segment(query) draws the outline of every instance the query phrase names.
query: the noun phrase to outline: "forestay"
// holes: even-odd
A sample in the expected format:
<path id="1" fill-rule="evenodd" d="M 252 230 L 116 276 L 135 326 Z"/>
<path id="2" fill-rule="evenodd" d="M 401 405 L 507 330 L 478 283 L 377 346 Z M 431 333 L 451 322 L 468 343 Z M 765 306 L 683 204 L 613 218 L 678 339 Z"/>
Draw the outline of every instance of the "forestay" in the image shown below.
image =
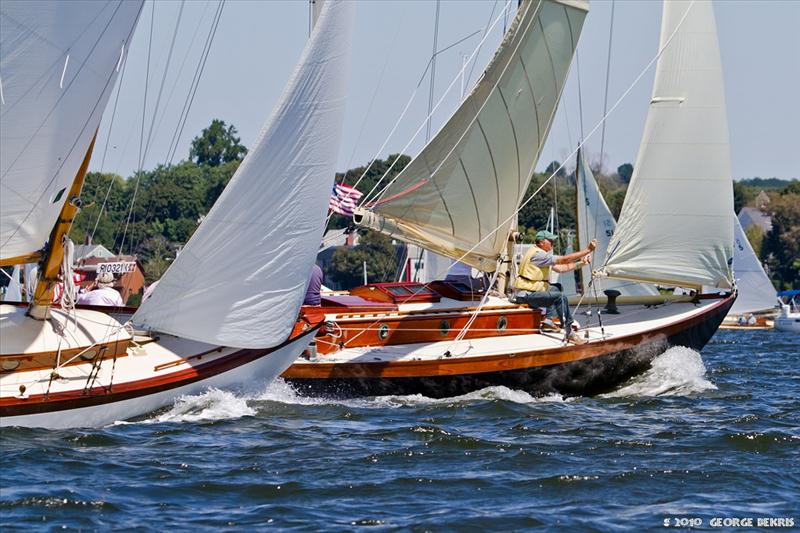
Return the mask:
<path id="1" fill-rule="evenodd" d="M 433 139 L 384 192 L 379 201 L 356 212 L 356 222 L 455 259 L 487 272 L 495 271 L 497 260 L 506 248 L 507 235 L 514 222 L 512 216 L 523 199 L 558 103 L 588 7 L 583 0 L 541 0 L 524 2 L 494 57 L 472 92 Z"/>
<path id="2" fill-rule="evenodd" d="M 41 250 L 48 238 L 98 126 L 143 4 L 143 0 L 89 1 L 44 0 L 35 2 L 4 0 L 0 5 L 0 139 L 0 260 L 7 261 Z"/>
<path id="3" fill-rule="evenodd" d="M 729 141 L 720 55 L 712 4 L 698 0 L 694 2 L 664 2 L 660 46 L 665 50 L 658 60 L 653 95 L 636 164 L 614 237 L 609 248 L 605 271 L 611 277 L 698 288 L 704 286 L 731 287 L 730 265 L 733 253 L 733 205 Z"/>
<path id="4" fill-rule="evenodd" d="M 734 253 L 733 266 L 738 292 L 737 298 L 728 315 L 737 315 L 775 308 L 777 304 L 776 291 L 749 242 L 738 219 L 734 216 Z"/>
<path id="5" fill-rule="evenodd" d="M 133 323 L 144 328 L 220 345 L 247 348 L 262 348 L 276 345 L 284 341 L 296 321 L 323 232 L 328 200 L 332 187 L 343 122 L 349 65 L 349 53 L 354 5 L 350 2 L 326 1 L 299 63 L 278 104 L 255 144 L 216 203 L 153 292 L 133 317 Z"/>
<path id="6" fill-rule="evenodd" d="M 614 235 L 616 227 L 616 221 L 600 191 L 596 180 L 581 150 L 579 150 L 577 156 L 576 182 L 577 194 L 576 202 L 577 210 L 577 237 L 579 249 L 586 248 L 591 240 L 597 239 L 597 247 L 593 255 L 594 265 L 599 267 L 598 262 L 604 259 L 609 245 Z M 591 266 L 584 266 L 581 270 L 581 277 L 585 293 L 603 296 L 603 291 L 612 289 L 620 291 L 624 295 L 636 296 L 643 295 L 657 295 L 658 292 L 654 286 L 626 280 L 619 280 L 601 277 L 594 280 L 590 289 L 589 284 L 591 280 Z M 565 293 L 570 294 L 566 283 L 564 284 Z M 572 273 L 561 276 L 568 280 Z M 574 282 L 572 286 L 574 292 Z"/>

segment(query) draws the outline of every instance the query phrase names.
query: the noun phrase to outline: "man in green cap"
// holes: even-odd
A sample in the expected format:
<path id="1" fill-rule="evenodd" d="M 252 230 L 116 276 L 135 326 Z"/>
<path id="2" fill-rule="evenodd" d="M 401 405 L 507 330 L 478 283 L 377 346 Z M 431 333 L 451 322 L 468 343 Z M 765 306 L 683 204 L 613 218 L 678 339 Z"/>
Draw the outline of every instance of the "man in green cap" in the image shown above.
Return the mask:
<path id="1" fill-rule="evenodd" d="M 552 251 L 554 242 L 558 236 L 548 231 L 544 230 L 538 232 L 535 237 L 535 245 L 528 250 L 523 257 L 519 267 L 519 272 L 515 285 L 515 303 L 525 303 L 532 308 L 547 307 L 553 306 L 558 314 L 565 332 L 566 339 L 575 344 L 585 344 L 585 340 L 572 330 L 573 319 L 566 296 L 562 293 L 560 284 L 550 284 L 550 270 L 560 273 L 570 272 L 582 266 L 590 263 L 591 254 L 597 246 L 596 240 L 592 240 L 586 249 L 562 256 L 554 255 Z"/>

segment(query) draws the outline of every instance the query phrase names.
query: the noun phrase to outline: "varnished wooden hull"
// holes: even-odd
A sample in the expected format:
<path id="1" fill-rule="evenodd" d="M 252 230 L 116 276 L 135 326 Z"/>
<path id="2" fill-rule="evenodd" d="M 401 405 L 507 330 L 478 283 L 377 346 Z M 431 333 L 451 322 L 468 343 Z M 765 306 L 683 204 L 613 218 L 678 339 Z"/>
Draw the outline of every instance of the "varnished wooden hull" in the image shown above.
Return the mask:
<path id="1" fill-rule="evenodd" d="M 650 361 L 671 346 L 683 346 L 698 350 L 702 349 L 715 333 L 734 301 L 733 296 L 712 304 L 703 313 L 660 329 L 614 339 L 602 340 L 579 346 L 569 345 L 557 348 L 527 352 L 521 351 L 499 355 L 418 361 L 343 363 L 294 365 L 282 376 L 302 394 L 342 397 L 419 394 L 436 398 L 461 395 L 487 387 L 500 385 L 534 394 L 560 393 L 571 395 L 590 395 L 607 391 L 649 366 Z"/>

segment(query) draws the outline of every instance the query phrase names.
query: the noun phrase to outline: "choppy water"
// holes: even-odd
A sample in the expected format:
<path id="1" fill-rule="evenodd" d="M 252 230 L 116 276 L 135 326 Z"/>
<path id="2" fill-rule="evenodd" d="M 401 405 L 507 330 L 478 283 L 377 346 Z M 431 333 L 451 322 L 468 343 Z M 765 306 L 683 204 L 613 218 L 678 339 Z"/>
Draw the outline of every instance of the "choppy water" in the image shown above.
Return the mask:
<path id="1" fill-rule="evenodd" d="M 381 530 L 524 530 L 539 527 L 562 530 L 663 529 L 664 519 L 700 519 L 705 529 L 717 518 L 791 517 L 800 526 L 800 349 L 776 332 L 719 332 L 702 354 L 676 347 L 657 358 L 651 370 L 605 396 L 590 398 L 534 397 L 498 386 L 453 399 L 433 400 L 421 396 L 387 397 L 339 402 L 300 398 L 284 383 L 276 383 L 257 397 L 238 397 L 220 390 L 180 400 L 172 408 L 135 422 L 94 430 L 59 431 L 8 429 L 1 433 L 0 518 L 4 531 L 42 529 L 168 528 L 174 530 L 273 527 L 277 529 L 350 530 L 368 526 Z"/>

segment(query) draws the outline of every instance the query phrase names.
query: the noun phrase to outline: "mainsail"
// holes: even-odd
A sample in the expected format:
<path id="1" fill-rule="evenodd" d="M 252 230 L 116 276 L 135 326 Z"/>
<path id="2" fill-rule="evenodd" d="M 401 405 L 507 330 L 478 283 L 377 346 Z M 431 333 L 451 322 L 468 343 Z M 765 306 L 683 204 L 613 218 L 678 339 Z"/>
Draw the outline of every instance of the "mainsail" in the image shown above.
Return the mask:
<path id="1" fill-rule="evenodd" d="M 247 348 L 264 348 L 282 343 L 296 321 L 323 231 L 328 200 L 333 182 L 344 114 L 353 10 L 353 2 L 326 1 L 299 63 L 278 104 L 252 150 L 246 157 L 218 200 L 153 292 L 132 318 L 133 323 L 144 328 L 220 345 Z"/>
<path id="2" fill-rule="evenodd" d="M 588 3 L 582 0 L 536 0 L 523 3 L 496 54 L 472 92 L 438 133 L 397 177 L 374 204 L 356 212 L 356 222 L 488 272 L 495 271 L 497 260 L 506 248 L 508 232 L 514 223 L 512 216 L 524 197 L 537 160 L 548 133 L 588 8 Z"/>
<path id="3" fill-rule="evenodd" d="M 614 237 L 609 248 L 604 272 L 611 277 L 697 288 L 704 286 L 729 288 L 732 280 L 730 268 L 733 254 L 733 204 L 729 141 L 721 63 L 713 10 L 711 2 L 696 0 L 692 2 L 664 2 L 660 46 L 664 53 L 658 59 L 653 93 L 639 154 Z"/>
<path id="4" fill-rule="evenodd" d="M 43 248 L 67 198 L 67 194 L 97 129 L 142 7 L 143 0 L 79 1 L 49 0 L 35 2 L 4 0 L 0 5 L 0 122 L 0 261 L 10 264 Z"/>
<path id="5" fill-rule="evenodd" d="M 738 219 L 734 217 L 734 253 L 733 266 L 738 292 L 736 301 L 728 314 L 737 315 L 775 308 L 777 303 L 776 296 L 776 291 L 749 242 Z"/>
<path id="6" fill-rule="evenodd" d="M 605 258 L 607 250 L 616 230 L 616 222 L 599 189 L 598 185 L 582 151 L 578 149 L 576 175 L 577 196 L 576 200 L 577 236 L 578 248 L 582 249 L 587 247 L 591 240 L 597 239 L 597 247 L 593 255 L 595 266 Z M 645 285 L 637 282 L 600 277 L 591 281 L 591 266 L 585 266 L 580 270 L 584 293 L 603 295 L 603 291 L 612 289 L 620 291 L 624 295 L 657 295 L 658 291 L 651 285 Z M 563 283 L 565 291 L 569 296 L 568 283 Z M 568 281 L 572 273 L 561 276 Z M 590 280 L 592 285 L 589 290 Z M 572 286 L 574 292 L 574 282 Z"/>

